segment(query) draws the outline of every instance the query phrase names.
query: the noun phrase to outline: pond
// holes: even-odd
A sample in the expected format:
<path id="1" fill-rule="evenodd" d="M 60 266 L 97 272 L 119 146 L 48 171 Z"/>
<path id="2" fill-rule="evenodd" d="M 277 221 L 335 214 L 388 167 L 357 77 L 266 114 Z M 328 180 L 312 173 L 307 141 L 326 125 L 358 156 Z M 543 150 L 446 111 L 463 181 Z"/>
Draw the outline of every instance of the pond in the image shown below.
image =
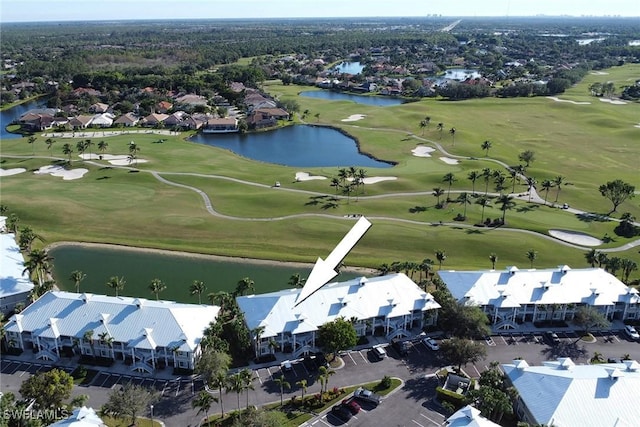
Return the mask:
<path id="1" fill-rule="evenodd" d="M 123 276 L 126 282 L 124 289 L 120 295 L 151 299 L 156 297 L 149 291 L 148 286 L 154 278 L 159 278 L 168 286 L 160 295 L 161 299 L 190 303 L 198 303 L 198 297 L 190 295 L 189 288 L 194 280 L 202 280 L 208 288 L 202 298 L 204 304 L 206 300 L 206 294 L 219 291 L 233 292 L 238 281 L 246 277 L 254 281 L 255 293 L 265 293 L 289 288 L 288 281 L 292 275 L 299 274 L 305 279 L 311 271 L 311 266 L 305 268 L 285 264 L 277 265 L 253 263 L 249 260 L 227 260 L 176 254 L 168 252 L 146 252 L 117 247 L 83 247 L 75 245 L 63 245 L 50 250 L 49 254 L 54 258 L 53 276 L 61 289 L 75 292 L 75 285 L 69 278 L 73 270 L 80 270 L 86 274 L 86 279 L 80 283 L 80 292 L 113 295 L 113 291 L 105 285 L 111 276 Z M 355 278 L 362 275 L 351 272 L 341 272 L 335 280 L 341 281 Z"/>
<path id="2" fill-rule="evenodd" d="M 317 90 L 315 91 L 304 91 L 299 94 L 300 96 L 337 101 L 349 101 L 360 104 L 380 107 L 384 107 L 400 105 L 405 101 L 399 98 L 379 96 L 380 95 L 372 96 L 365 96 L 327 90 Z"/>
<path id="3" fill-rule="evenodd" d="M 20 117 L 28 111 L 35 108 L 41 108 L 45 106 L 45 101 L 31 101 L 26 103 L 18 105 L 7 110 L 0 112 L 0 139 L 10 139 L 23 137 L 20 134 L 10 133 L 6 131 L 6 126 L 7 126 Z"/>
<path id="4" fill-rule="evenodd" d="M 353 75 L 362 73 L 365 66 L 358 62 L 347 62 L 345 61 L 334 67 L 333 71 L 340 73 L 353 74 Z"/>
<path id="5" fill-rule="evenodd" d="M 245 134 L 236 133 L 218 134 L 198 134 L 192 137 L 192 141 L 229 150 L 241 156 L 254 160 L 294 167 L 350 167 L 388 168 L 394 165 L 375 159 L 359 152 L 356 141 L 352 138 L 333 128 L 321 126 L 301 125 L 294 125 L 269 131 Z"/>

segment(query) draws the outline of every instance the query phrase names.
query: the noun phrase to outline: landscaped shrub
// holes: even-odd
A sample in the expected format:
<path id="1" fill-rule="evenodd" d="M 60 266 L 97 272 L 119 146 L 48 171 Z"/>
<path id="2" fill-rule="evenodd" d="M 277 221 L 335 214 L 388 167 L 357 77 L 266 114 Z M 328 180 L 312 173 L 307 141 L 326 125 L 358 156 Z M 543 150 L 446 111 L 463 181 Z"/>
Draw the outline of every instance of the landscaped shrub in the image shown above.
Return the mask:
<path id="1" fill-rule="evenodd" d="M 457 410 L 461 408 L 465 405 L 465 397 L 462 395 L 449 390 L 447 390 L 441 387 L 437 387 L 436 392 L 438 400 L 443 403 L 448 402 Z"/>
<path id="2" fill-rule="evenodd" d="M 387 376 L 384 376 L 380 382 L 377 388 L 380 389 L 386 389 L 391 387 L 391 377 Z"/>

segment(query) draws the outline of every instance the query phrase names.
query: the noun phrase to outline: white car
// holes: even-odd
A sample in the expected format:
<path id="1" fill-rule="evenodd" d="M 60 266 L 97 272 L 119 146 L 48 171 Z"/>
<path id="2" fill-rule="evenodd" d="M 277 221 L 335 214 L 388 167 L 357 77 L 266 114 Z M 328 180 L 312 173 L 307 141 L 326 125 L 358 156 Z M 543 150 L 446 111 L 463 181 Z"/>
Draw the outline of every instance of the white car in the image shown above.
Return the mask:
<path id="1" fill-rule="evenodd" d="M 625 325 L 625 327 L 624 331 L 629 338 L 633 340 L 638 340 L 640 339 L 640 335 L 637 331 L 634 326 L 629 325 Z"/>
<path id="2" fill-rule="evenodd" d="M 425 337 L 422 341 L 425 346 L 434 351 L 435 351 L 439 350 L 439 346 L 435 340 L 429 337 Z"/>

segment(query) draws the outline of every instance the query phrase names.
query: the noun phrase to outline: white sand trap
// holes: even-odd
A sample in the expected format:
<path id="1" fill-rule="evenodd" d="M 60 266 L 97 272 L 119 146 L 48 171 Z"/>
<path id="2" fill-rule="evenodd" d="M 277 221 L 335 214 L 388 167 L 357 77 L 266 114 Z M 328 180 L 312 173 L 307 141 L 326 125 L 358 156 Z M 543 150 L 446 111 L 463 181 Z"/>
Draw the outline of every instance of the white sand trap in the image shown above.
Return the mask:
<path id="1" fill-rule="evenodd" d="M 580 102 L 569 100 L 561 99 L 557 97 L 546 97 L 556 102 L 562 102 L 569 103 L 577 105 L 589 105 L 592 103 L 588 102 Z"/>
<path id="2" fill-rule="evenodd" d="M 431 147 L 423 146 L 418 146 L 412 150 L 413 155 L 419 157 L 431 157 L 430 153 L 435 151 L 435 149 Z"/>
<path id="3" fill-rule="evenodd" d="M 602 102 L 611 103 L 609 104 L 618 105 L 626 105 L 627 103 L 627 102 L 619 100 L 611 99 L 606 99 L 600 98 L 599 100 Z"/>
<path id="4" fill-rule="evenodd" d="M 640 128 L 640 123 L 636 125 L 634 125 L 634 127 L 639 128 Z"/>
<path id="5" fill-rule="evenodd" d="M 61 177 L 65 180 L 73 180 L 81 178 L 88 172 L 89 169 L 79 168 L 68 170 L 60 166 L 44 166 L 39 168 L 39 170 L 34 172 L 36 174 L 49 174 L 55 177 Z"/>
<path id="6" fill-rule="evenodd" d="M 594 75 L 608 75 L 609 73 L 601 71 L 593 71 L 589 74 Z"/>
<path id="7" fill-rule="evenodd" d="M 553 230 L 549 230 L 549 234 L 554 237 L 561 240 L 578 245 L 583 246 L 598 246 L 602 244 L 602 241 L 587 234 L 573 231 L 561 230 L 555 230 L 551 229 Z"/>
<path id="8" fill-rule="evenodd" d="M 366 177 L 362 180 L 364 184 L 373 184 L 385 181 L 390 181 L 397 180 L 397 177 Z M 347 180 L 351 182 L 352 180 L 353 182 L 353 178 L 348 178 Z"/>
<path id="9" fill-rule="evenodd" d="M 310 173 L 302 172 L 297 172 L 295 175 L 295 180 L 298 181 L 320 180 L 324 180 L 328 178 L 327 177 L 321 176 L 315 176 L 308 174 Z"/>
<path id="10" fill-rule="evenodd" d="M 454 159 L 446 157 L 440 157 L 440 161 L 441 160 L 447 164 L 452 165 L 460 164 L 458 163 L 460 162 L 456 159 Z"/>
<path id="11" fill-rule="evenodd" d="M 5 170 L 5 169 L 0 168 L 0 176 L 9 176 L 19 174 L 27 171 L 23 168 L 14 168 Z"/>
<path id="12" fill-rule="evenodd" d="M 348 118 L 340 120 L 343 122 L 352 122 L 361 120 L 365 118 L 367 116 L 363 114 L 352 114 L 354 115 L 350 115 Z"/>
<path id="13" fill-rule="evenodd" d="M 128 155 L 121 155 L 101 154 L 103 155 L 93 153 L 89 154 L 83 154 L 78 156 L 85 160 L 89 159 L 92 160 L 99 160 L 101 155 L 103 160 L 107 160 L 110 164 L 118 166 L 128 166 L 143 163 L 147 163 L 149 160 L 141 159 L 136 159 L 132 161 L 129 161 Z"/>

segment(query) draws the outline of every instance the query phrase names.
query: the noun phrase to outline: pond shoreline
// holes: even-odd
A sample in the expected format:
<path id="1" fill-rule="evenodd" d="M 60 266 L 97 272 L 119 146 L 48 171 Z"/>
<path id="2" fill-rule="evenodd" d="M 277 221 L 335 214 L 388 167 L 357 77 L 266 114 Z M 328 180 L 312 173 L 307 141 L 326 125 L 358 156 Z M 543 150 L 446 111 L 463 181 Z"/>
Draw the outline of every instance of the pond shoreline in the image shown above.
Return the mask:
<path id="1" fill-rule="evenodd" d="M 65 241 L 59 241 L 46 246 L 46 251 L 62 247 L 75 247 L 96 248 L 127 251 L 143 253 L 151 253 L 172 256 L 178 256 L 186 258 L 193 258 L 198 259 L 242 263 L 258 265 L 280 266 L 304 268 L 312 268 L 314 264 L 290 261 L 269 260 L 241 257 L 236 257 L 172 250 L 153 248 L 139 247 L 117 244 Z M 365 275 L 370 275 L 377 274 L 378 270 L 364 267 L 351 266 L 346 266 L 342 270 L 349 272 Z"/>

